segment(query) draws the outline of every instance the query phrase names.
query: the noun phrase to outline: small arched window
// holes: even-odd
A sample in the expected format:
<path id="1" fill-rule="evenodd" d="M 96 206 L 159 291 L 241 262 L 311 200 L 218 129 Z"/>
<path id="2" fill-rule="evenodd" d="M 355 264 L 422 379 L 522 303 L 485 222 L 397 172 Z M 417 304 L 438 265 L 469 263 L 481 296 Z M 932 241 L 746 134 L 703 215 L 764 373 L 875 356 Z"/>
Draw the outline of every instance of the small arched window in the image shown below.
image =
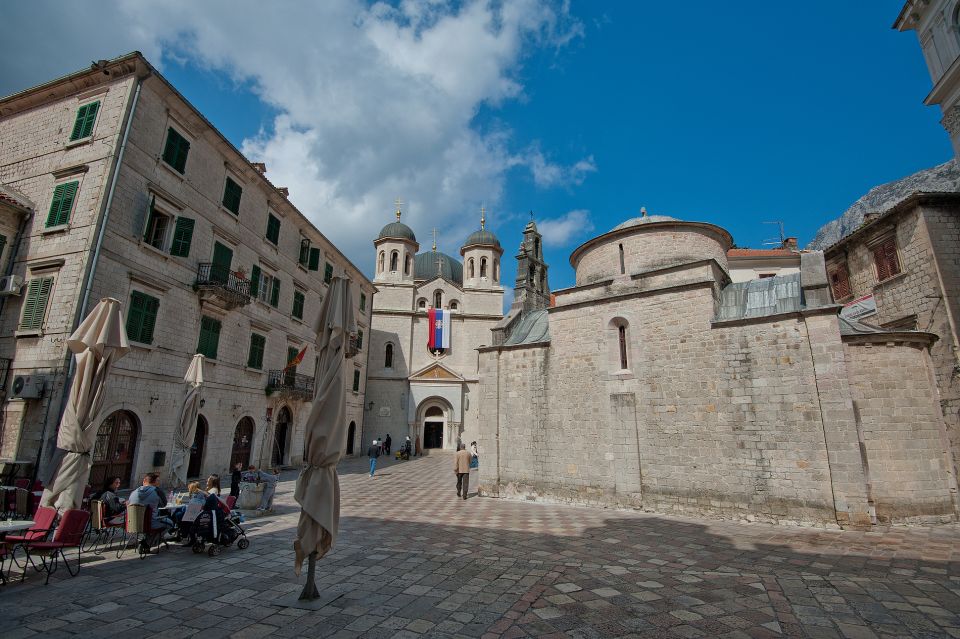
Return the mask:
<path id="1" fill-rule="evenodd" d="M 628 369 L 627 346 L 626 326 L 621 324 L 618 328 L 619 356 L 620 358 L 620 368 L 624 370 Z"/>
<path id="2" fill-rule="evenodd" d="M 625 275 L 625 257 L 623 244 L 619 244 L 619 257 L 620 273 Z"/>
<path id="3" fill-rule="evenodd" d="M 500 275 L 500 265 L 499 260 L 495 258 L 494 261 L 494 281 L 499 283 Z"/>
<path id="4" fill-rule="evenodd" d="M 384 365 L 385 368 L 393 368 L 393 345 L 390 343 L 388 343 L 385 348 L 385 352 Z"/>
<path id="5" fill-rule="evenodd" d="M 434 296 L 434 308 L 438 309 L 442 308 L 442 290 L 436 290 Z"/>
<path id="6" fill-rule="evenodd" d="M 390 272 L 396 272 L 398 268 L 398 263 L 399 255 L 397 251 L 393 251 L 391 254 L 390 263 Z"/>
<path id="7" fill-rule="evenodd" d="M 411 259 L 410 255 L 406 255 L 404 262 L 404 275 L 410 275 Z"/>
<path id="8" fill-rule="evenodd" d="M 468 260 L 468 265 L 469 279 L 475 278 L 475 262 L 473 257 Z"/>
<path id="9" fill-rule="evenodd" d="M 480 279 L 486 279 L 487 275 L 487 259 L 483 256 L 480 261 Z"/>
<path id="10" fill-rule="evenodd" d="M 535 238 L 534 245 L 534 256 L 539 259 L 541 257 L 540 254 L 540 240 L 539 238 Z"/>
<path id="11" fill-rule="evenodd" d="M 457 310 L 458 308 L 458 303 L 455 301 L 451 301 L 449 304 L 450 311 L 451 310 Z"/>
<path id="12" fill-rule="evenodd" d="M 425 298 L 420 298 L 418 301 L 418 309 L 422 309 L 420 310 L 426 309 L 426 305 L 427 303 Z"/>
<path id="13" fill-rule="evenodd" d="M 383 272 L 385 263 L 385 254 L 382 250 L 379 254 L 378 263 L 378 268 L 377 266 L 378 273 Z"/>

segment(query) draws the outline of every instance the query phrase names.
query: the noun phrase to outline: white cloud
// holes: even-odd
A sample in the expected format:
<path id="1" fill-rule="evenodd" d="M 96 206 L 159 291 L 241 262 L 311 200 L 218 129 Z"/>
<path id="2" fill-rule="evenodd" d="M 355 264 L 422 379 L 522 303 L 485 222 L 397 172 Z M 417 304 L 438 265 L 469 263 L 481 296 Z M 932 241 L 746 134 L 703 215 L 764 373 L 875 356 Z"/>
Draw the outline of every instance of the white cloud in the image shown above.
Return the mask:
<path id="1" fill-rule="evenodd" d="M 537 227 L 543 238 L 545 245 L 558 246 L 565 246 L 573 239 L 594 230 L 594 226 L 589 217 L 589 211 L 577 208 L 557 218 L 550 218 L 537 221 Z"/>
<path id="2" fill-rule="evenodd" d="M 392 203 L 397 195 L 407 200 L 405 221 L 425 237 L 434 226 L 447 230 L 446 237 L 472 226 L 479 201 L 495 207 L 501 200 L 510 167 L 527 167 L 539 188 L 579 184 L 595 167 L 590 157 L 568 167 L 549 161 L 536 142 L 522 141 L 518 152 L 510 130 L 481 131 L 473 120 L 481 107 L 523 97 L 517 71 L 533 48 L 557 48 L 582 35 L 582 25 L 570 15 L 567 3 L 542 0 L 439 2 L 435 0 L 403 0 L 395 6 L 351 0 L 327 0 L 318 3 L 172 0 L 150 3 L 131 0 L 96 0 L 88 4 L 36 0 L 8 7 L 9 23 L 25 27 L 11 30 L 0 46 L 0 83 L 14 91 L 84 66 L 91 59 L 108 58 L 139 48 L 153 62 L 184 59 L 247 83 L 279 113 L 269 130 L 241 143 L 250 160 L 266 162 L 271 181 L 290 188 L 292 201 L 362 268 L 369 268 L 372 232 L 391 219 Z M 44 50 L 42 41 L 57 44 Z M 45 38 L 35 40 L 41 28 Z"/>

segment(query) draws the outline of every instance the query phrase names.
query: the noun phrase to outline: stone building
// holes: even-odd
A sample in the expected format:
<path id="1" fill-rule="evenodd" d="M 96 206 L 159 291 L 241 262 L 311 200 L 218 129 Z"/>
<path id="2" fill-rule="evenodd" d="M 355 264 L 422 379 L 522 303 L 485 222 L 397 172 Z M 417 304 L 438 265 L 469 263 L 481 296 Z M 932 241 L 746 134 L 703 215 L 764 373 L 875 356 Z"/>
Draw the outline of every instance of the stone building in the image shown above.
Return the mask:
<path id="1" fill-rule="evenodd" d="M 10 361 L 2 409 L 2 456 L 41 465 L 53 448 L 72 364 L 64 341 L 99 299 L 110 296 L 122 301 L 132 351 L 115 366 L 106 388 L 91 476 L 93 484 L 112 474 L 124 481 L 148 471 L 166 472 L 185 389 L 182 378 L 194 352 L 206 354 L 204 397 L 188 476 L 225 471 L 232 461 L 285 465 L 301 461 L 303 423 L 309 411 L 316 355 L 313 323 L 333 272 L 343 272 L 353 280 L 360 331 L 368 330 L 373 284 L 266 178 L 264 165 L 252 164 L 137 52 L 0 99 L 0 183 L 6 185 L 0 200 L 0 236 L 19 229 L 6 243 L 3 256 L 7 284 L 0 313 L 0 356 Z M 347 413 L 356 438 L 362 418 L 366 349 L 347 368 Z M 300 366 L 284 368 L 305 348 Z"/>
<path id="2" fill-rule="evenodd" d="M 735 282 L 741 282 L 756 279 L 800 273 L 800 252 L 798 248 L 796 237 L 784 238 L 781 246 L 775 248 L 761 249 L 739 248 L 735 247 L 728 250 L 727 255 L 731 280 Z"/>
<path id="3" fill-rule="evenodd" d="M 394 221 L 384 226 L 375 241 L 375 284 L 377 291 L 373 304 L 364 428 L 365 440 L 390 435 L 396 446 L 407 436 L 419 440 L 424 448 L 454 449 L 458 441 L 469 442 L 476 438 L 480 402 L 477 397 L 478 373 L 477 347 L 491 344 L 491 330 L 503 317 L 503 290 L 500 279 L 502 249 L 496 236 L 486 228 L 482 210 L 480 229 L 469 236 L 459 250 L 464 262 L 437 250 L 436 243 L 423 253 L 412 229 L 402 222 L 399 207 Z M 428 348 L 431 308 L 450 312 L 450 346 L 441 350 Z"/>
<path id="4" fill-rule="evenodd" d="M 958 514 L 952 451 L 943 445 L 946 427 L 940 411 L 931 350 L 938 336 L 925 330 L 875 328 L 841 317 L 831 295 L 822 252 L 800 253 L 800 272 L 732 283 L 728 255 L 733 239 L 722 227 L 661 216 L 645 216 L 629 220 L 578 247 L 569 259 L 576 272 L 575 286 L 553 292 L 554 305 L 522 313 L 502 341 L 480 349 L 480 491 L 491 496 L 536 498 L 841 527 L 867 527 L 877 522 L 952 521 Z"/>
<path id="5" fill-rule="evenodd" d="M 949 135 L 954 149 L 955 157 L 960 158 L 960 65 L 955 64 L 960 55 L 960 0 L 907 0 L 893 26 L 900 31 L 915 31 L 934 86 L 923 102 L 927 105 L 939 105 L 943 116 L 941 123 Z"/>

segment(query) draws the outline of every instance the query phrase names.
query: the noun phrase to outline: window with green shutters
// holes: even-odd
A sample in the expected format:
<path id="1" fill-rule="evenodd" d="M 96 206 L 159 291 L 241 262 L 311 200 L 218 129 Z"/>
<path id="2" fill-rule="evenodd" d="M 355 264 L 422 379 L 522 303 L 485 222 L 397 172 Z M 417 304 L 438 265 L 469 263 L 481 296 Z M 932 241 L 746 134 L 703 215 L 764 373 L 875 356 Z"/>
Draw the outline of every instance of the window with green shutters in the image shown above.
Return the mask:
<path id="1" fill-rule="evenodd" d="M 53 283 L 53 277 L 31 279 L 27 285 L 27 294 L 24 302 L 22 315 L 19 330 L 38 330 L 42 327 L 49 298 Z"/>
<path id="2" fill-rule="evenodd" d="M 352 388 L 353 392 L 359 392 L 360 384 L 360 380 L 361 374 L 359 369 L 354 369 L 353 384 Z"/>
<path id="3" fill-rule="evenodd" d="M 100 102 L 99 101 L 81 106 L 77 112 L 75 122 L 69 140 L 73 141 L 85 138 L 91 135 L 98 111 Z"/>
<path id="4" fill-rule="evenodd" d="M 365 311 L 366 301 L 366 295 L 363 293 L 360 294 L 359 309 L 362 313 L 363 312 Z"/>
<path id="5" fill-rule="evenodd" d="M 201 317 L 200 331 L 197 349 L 197 352 L 209 358 L 213 359 L 217 359 L 217 354 L 221 329 L 221 322 L 205 315 Z"/>
<path id="6" fill-rule="evenodd" d="M 305 297 L 303 293 L 299 291 L 294 291 L 293 301 L 292 316 L 298 319 L 303 319 Z"/>
<path id="7" fill-rule="evenodd" d="M 68 223 L 78 189 L 79 184 L 78 180 L 60 184 L 55 187 L 54 193 L 45 226 L 49 228 L 64 225 Z"/>
<path id="8" fill-rule="evenodd" d="M 172 217 L 160 212 L 156 208 L 151 207 L 148 218 L 144 241 L 148 244 L 159 250 L 164 250 L 167 234 L 172 221 Z"/>
<path id="9" fill-rule="evenodd" d="M 324 282 L 328 284 L 332 281 L 333 274 L 334 270 L 333 265 L 327 262 L 325 266 L 324 278 Z"/>
<path id="10" fill-rule="evenodd" d="M 311 244 L 309 240 L 301 237 L 299 257 L 298 258 L 299 264 L 305 267 L 308 265 L 310 257 L 311 249 Z"/>
<path id="11" fill-rule="evenodd" d="M 189 257 L 195 223 L 192 218 L 178 217 L 176 223 L 173 238 L 170 249 L 170 254 L 174 256 L 183 257 Z"/>
<path id="12" fill-rule="evenodd" d="M 271 214 L 268 214 L 268 221 L 266 233 L 266 239 L 275 245 L 277 245 L 279 241 L 279 236 L 281 223 L 280 220 Z"/>
<path id="13" fill-rule="evenodd" d="M 363 342 L 363 332 L 362 330 L 358 330 L 357 334 L 356 347 L 359 352 L 362 348 Z"/>
<path id="14" fill-rule="evenodd" d="M 251 269 L 250 288 L 250 296 L 255 299 L 258 298 L 260 290 L 261 270 L 259 265 L 253 265 Z"/>
<path id="15" fill-rule="evenodd" d="M 308 269 L 312 271 L 316 271 L 319 269 L 320 255 L 320 248 L 310 248 L 309 262 Z"/>
<path id="16" fill-rule="evenodd" d="M 265 336 L 254 333 L 251 334 L 247 366 L 251 368 L 258 369 L 262 369 L 266 340 Z"/>
<path id="17" fill-rule="evenodd" d="M 185 166 L 190 146 L 189 141 L 171 127 L 168 132 L 162 158 L 168 165 L 181 174 L 185 173 Z"/>
<path id="18" fill-rule="evenodd" d="M 273 278 L 271 294 L 270 299 L 270 305 L 277 309 L 279 304 L 280 292 L 280 280 L 276 278 Z"/>
<path id="19" fill-rule="evenodd" d="M 154 331 L 159 307 L 159 299 L 153 297 L 138 291 L 132 291 L 127 316 L 126 328 L 128 339 L 144 344 L 152 344 Z"/>
<path id="20" fill-rule="evenodd" d="M 233 213 L 238 215 L 242 191 L 242 187 L 229 177 L 226 180 L 222 202 L 223 206 Z"/>

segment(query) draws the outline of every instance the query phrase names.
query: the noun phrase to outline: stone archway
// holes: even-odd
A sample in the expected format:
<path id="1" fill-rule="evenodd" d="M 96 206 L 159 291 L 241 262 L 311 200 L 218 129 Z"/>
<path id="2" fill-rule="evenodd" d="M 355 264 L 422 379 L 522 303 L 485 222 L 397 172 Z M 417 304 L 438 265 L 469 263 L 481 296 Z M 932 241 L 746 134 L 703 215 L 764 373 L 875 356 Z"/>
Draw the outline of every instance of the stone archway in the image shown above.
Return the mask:
<path id="1" fill-rule="evenodd" d="M 289 444 L 293 434 L 293 422 L 292 413 L 288 406 L 283 406 L 278 413 L 271 456 L 272 466 L 279 467 L 286 463 Z"/>
<path id="2" fill-rule="evenodd" d="M 432 449 L 453 449 L 456 443 L 458 434 L 453 430 L 452 408 L 444 398 L 434 396 L 423 401 L 417 409 L 417 421 L 414 429 L 415 435 L 419 438 L 423 450 Z"/>
<path id="3" fill-rule="evenodd" d="M 250 463 L 252 446 L 254 433 L 254 421 L 249 417 L 245 417 L 238 422 L 235 430 L 231 453 L 230 469 L 232 470 L 237 463 L 241 464 L 242 468 L 246 469 Z"/>
<path id="4" fill-rule="evenodd" d="M 121 477 L 121 487 L 126 488 L 131 486 L 131 475 L 133 468 L 134 454 L 139 435 L 139 425 L 137 417 L 129 411 L 118 410 L 107 417 L 101 424 L 98 430 L 92 460 L 89 483 L 97 489 L 102 487 L 107 477 Z"/>
<path id="5" fill-rule="evenodd" d="M 353 421 L 351 421 L 348 428 L 348 432 L 346 446 L 346 455 L 353 455 L 354 453 L 356 430 L 356 423 Z"/>

